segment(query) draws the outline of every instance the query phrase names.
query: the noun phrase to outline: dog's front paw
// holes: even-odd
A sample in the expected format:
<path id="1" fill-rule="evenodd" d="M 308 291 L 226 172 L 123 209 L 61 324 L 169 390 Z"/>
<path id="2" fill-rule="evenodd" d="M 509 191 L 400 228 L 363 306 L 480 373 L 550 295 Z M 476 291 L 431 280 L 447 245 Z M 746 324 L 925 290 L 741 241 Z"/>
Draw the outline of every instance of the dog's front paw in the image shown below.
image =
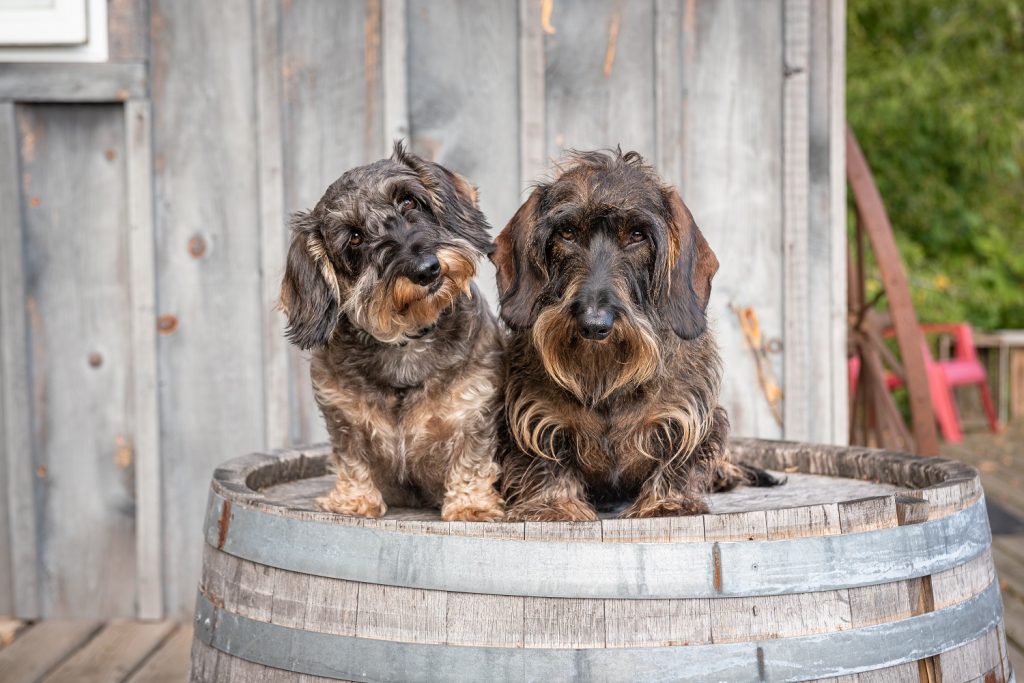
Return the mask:
<path id="1" fill-rule="evenodd" d="M 624 510 L 619 517 L 626 518 L 644 518 L 678 516 L 687 516 L 705 514 L 709 511 L 707 504 L 700 499 L 679 498 L 681 499 L 651 500 L 638 500 Z"/>
<path id="2" fill-rule="evenodd" d="M 317 498 L 315 502 L 320 509 L 342 515 L 376 518 L 381 517 L 386 513 L 387 507 L 380 495 L 373 496 L 369 495 L 357 496 L 343 496 L 335 489 L 328 495 Z"/>
<path id="3" fill-rule="evenodd" d="M 530 501 L 518 504 L 508 510 L 505 517 L 506 521 L 534 521 L 543 522 L 566 521 L 598 521 L 598 515 L 594 507 L 583 501 L 566 499 L 553 501 Z"/>
<path id="4" fill-rule="evenodd" d="M 505 515 L 504 506 L 497 502 L 496 504 L 482 504 L 446 505 L 442 508 L 441 515 L 442 519 L 446 521 L 496 522 L 502 521 Z"/>

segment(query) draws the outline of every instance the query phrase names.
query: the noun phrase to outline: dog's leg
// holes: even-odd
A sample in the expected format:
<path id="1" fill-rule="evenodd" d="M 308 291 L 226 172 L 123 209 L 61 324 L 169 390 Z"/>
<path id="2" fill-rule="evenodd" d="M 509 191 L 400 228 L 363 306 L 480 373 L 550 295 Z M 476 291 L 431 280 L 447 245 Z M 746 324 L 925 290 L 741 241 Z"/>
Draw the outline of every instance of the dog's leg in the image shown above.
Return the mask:
<path id="1" fill-rule="evenodd" d="M 492 437 L 484 439 L 462 438 L 455 445 L 445 484 L 445 493 L 441 510 L 442 519 L 448 521 L 500 521 L 504 515 L 504 502 L 495 489 L 500 471 L 498 466 L 493 460 L 494 441 Z"/>
<path id="2" fill-rule="evenodd" d="M 441 516 L 445 521 L 500 521 L 504 516 L 504 502 L 497 492 L 496 485 L 501 470 L 493 459 L 495 448 L 494 422 L 488 416 L 470 421 L 464 427 L 465 431 L 454 436 L 443 450 L 449 454 Z"/>
<path id="3" fill-rule="evenodd" d="M 515 499 L 506 513 L 506 521 L 596 521 L 598 517 L 596 509 L 588 502 L 584 485 L 575 474 L 557 462 L 521 456 L 524 460 L 516 463 L 506 479 L 506 490 L 514 480 Z"/>
<path id="4" fill-rule="evenodd" d="M 362 457 L 336 448 L 333 453 L 333 460 L 337 476 L 334 488 L 325 496 L 316 499 L 316 503 L 321 509 L 339 514 L 367 517 L 382 517 L 387 509 L 382 494 L 373 482 L 371 471 L 368 465 Z"/>
<path id="5" fill-rule="evenodd" d="M 700 467 L 682 471 L 667 466 L 661 468 L 646 481 L 640 493 L 631 505 L 621 513 L 622 517 L 636 518 L 694 515 L 708 513 L 708 508 L 702 492 L 706 492 L 708 476 L 705 469 Z M 701 479 L 706 483 L 700 484 Z"/>
<path id="6" fill-rule="evenodd" d="M 724 446 L 729 430 L 728 415 L 719 405 L 713 410 L 711 425 L 701 442 L 687 458 L 681 462 L 668 458 L 645 482 L 639 494 L 632 504 L 624 510 L 621 516 L 636 518 L 703 514 L 708 512 L 706 497 L 711 491 L 716 466 L 724 461 Z"/>

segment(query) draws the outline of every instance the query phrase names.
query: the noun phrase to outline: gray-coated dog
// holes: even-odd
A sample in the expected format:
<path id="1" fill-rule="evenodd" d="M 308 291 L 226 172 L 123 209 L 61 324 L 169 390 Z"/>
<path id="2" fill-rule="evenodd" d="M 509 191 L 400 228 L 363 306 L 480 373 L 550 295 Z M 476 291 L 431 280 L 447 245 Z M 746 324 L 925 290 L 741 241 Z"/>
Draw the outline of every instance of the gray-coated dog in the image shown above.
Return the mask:
<path id="1" fill-rule="evenodd" d="M 372 517 L 384 515 L 388 506 L 438 506 L 445 520 L 497 520 L 503 516 L 503 502 L 495 488 L 499 470 L 494 460 L 495 424 L 501 368 L 501 337 L 495 320 L 472 282 L 478 261 L 492 250 L 487 221 L 477 206 L 477 190 L 462 177 L 410 153 L 397 143 L 392 157 L 348 171 L 331 185 L 313 210 L 292 216 L 292 237 L 280 300 L 288 319 L 288 338 L 302 349 L 312 349 L 311 374 L 316 397 L 330 435 L 337 478 L 333 491 L 316 501 L 325 511 Z"/>

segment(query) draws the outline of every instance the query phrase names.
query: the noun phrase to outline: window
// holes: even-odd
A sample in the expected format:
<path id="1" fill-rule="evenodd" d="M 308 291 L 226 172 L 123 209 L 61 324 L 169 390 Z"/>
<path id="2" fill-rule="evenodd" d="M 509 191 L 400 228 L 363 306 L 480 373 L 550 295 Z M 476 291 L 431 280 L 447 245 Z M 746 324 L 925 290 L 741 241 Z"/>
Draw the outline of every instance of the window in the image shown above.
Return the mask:
<path id="1" fill-rule="evenodd" d="M 106 0 L 0 0 L 0 62 L 9 61 L 107 61 Z"/>

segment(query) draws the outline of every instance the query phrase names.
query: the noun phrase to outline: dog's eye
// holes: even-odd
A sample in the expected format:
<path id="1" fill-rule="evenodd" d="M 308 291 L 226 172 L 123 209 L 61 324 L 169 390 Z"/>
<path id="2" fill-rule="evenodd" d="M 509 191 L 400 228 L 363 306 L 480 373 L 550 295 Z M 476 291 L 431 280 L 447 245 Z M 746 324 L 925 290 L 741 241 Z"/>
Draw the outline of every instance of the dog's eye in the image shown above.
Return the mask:
<path id="1" fill-rule="evenodd" d="M 412 210 L 418 208 L 418 203 L 416 199 L 410 195 L 405 195 L 399 202 L 399 206 L 400 210 L 404 212 Z"/>
<path id="2" fill-rule="evenodd" d="M 566 241 L 573 242 L 576 238 L 576 232 L 572 229 L 567 228 L 558 230 L 558 236 L 562 239 Z"/>
<path id="3" fill-rule="evenodd" d="M 361 245 L 364 240 L 363 234 L 357 230 L 351 233 L 349 240 L 349 247 L 355 247 Z"/>
<path id="4" fill-rule="evenodd" d="M 629 244 L 636 244 L 644 241 L 646 237 L 645 233 L 641 230 L 632 230 L 629 234 L 627 240 Z"/>

